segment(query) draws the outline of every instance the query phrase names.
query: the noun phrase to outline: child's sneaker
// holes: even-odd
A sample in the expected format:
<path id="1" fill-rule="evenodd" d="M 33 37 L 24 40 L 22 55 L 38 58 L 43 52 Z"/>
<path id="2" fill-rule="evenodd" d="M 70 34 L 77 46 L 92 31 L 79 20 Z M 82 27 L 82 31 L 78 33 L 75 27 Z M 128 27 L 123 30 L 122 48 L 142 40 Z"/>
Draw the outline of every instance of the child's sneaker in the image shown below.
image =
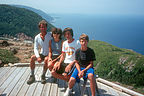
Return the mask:
<path id="1" fill-rule="evenodd" d="M 64 96 L 69 96 L 72 90 L 72 89 L 67 88 L 66 93 L 65 91 Z"/>

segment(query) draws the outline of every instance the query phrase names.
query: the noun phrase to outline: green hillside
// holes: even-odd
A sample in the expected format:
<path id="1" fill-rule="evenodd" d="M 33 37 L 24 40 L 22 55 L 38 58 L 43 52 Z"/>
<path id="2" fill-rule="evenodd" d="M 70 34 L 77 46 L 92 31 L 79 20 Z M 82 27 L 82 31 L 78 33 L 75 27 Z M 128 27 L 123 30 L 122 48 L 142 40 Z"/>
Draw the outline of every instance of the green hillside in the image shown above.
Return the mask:
<path id="1" fill-rule="evenodd" d="M 42 20 L 43 18 L 37 14 L 29 10 L 24 8 L 20 8 L 12 6 L 0 4 L 0 35 L 7 34 L 13 36 L 14 36 L 18 33 L 23 33 L 27 35 L 28 36 L 33 37 L 37 34 L 39 33 L 38 24 L 38 22 Z M 48 32 L 53 26 L 50 24 L 48 24 Z"/>
<path id="2" fill-rule="evenodd" d="M 144 56 L 135 52 L 131 50 L 119 48 L 105 42 L 95 40 L 91 40 L 89 43 L 89 47 L 93 48 L 95 52 L 96 56 L 96 60 L 97 59 L 94 63 L 95 71 L 95 73 L 99 75 L 99 77 L 110 80 L 115 81 L 121 82 L 121 83 L 134 86 L 135 87 L 144 87 Z"/>

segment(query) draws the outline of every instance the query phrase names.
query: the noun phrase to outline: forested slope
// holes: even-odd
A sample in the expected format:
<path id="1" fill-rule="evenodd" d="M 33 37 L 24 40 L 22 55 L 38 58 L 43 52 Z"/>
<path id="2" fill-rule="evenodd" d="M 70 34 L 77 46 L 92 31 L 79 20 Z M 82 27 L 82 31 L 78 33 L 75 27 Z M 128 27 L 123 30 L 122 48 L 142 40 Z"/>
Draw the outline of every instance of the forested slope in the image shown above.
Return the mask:
<path id="1" fill-rule="evenodd" d="M 12 6 L 0 4 L 0 35 L 7 34 L 13 36 L 14 36 L 19 33 L 23 33 L 28 36 L 33 37 L 38 33 L 39 33 L 38 24 L 38 22 L 42 20 L 43 18 L 37 14 L 32 11 L 28 10 L 24 8 L 20 8 Z M 48 23 L 48 31 L 54 26 Z"/>

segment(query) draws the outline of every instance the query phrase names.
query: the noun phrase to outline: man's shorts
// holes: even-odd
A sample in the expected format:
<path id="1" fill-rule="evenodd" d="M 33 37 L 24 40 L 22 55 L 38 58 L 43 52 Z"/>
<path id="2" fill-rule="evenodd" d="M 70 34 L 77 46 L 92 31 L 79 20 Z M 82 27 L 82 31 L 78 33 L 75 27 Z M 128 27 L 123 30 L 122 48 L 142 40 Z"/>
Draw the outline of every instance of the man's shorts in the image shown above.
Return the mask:
<path id="1" fill-rule="evenodd" d="M 89 68 L 88 70 L 84 72 L 83 80 L 84 79 L 85 81 L 88 77 L 88 74 L 91 73 L 94 75 L 94 68 Z M 77 82 L 80 82 L 80 79 L 78 75 L 79 72 L 78 71 L 76 67 L 71 76 L 71 77 L 75 78 Z M 86 68 L 80 68 L 82 70 Z"/>
<path id="2" fill-rule="evenodd" d="M 46 56 L 45 56 L 42 54 L 40 54 L 41 61 L 42 60 L 44 60 Z"/>

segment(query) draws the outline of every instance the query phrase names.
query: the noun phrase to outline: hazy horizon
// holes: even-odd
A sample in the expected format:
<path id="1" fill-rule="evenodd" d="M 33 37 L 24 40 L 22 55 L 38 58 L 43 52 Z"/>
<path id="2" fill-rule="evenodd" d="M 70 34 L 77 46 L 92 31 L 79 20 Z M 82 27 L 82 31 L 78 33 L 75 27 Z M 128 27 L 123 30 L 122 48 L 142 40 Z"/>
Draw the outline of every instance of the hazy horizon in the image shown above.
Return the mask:
<path id="1" fill-rule="evenodd" d="M 47 13 L 52 14 L 61 14 L 65 13 L 70 14 L 70 13 L 77 14 L 104 14 L 111 15 L 115 14 L 120 15 L 144 15 L 144 8 L 143 3 L 144 5 L 144 0 L 70 0 L 72 1 L 66 0 L 60 0 L 62 1 L 55 0 L 49 1 L 51 0 L 36 0 L 38 1 L 32 0 L 23 0 L 25 1 L 19 0 L 0 0 L 1 1 L 0 4 L 9 4 L 22 5 L 38 9 Z"/>

